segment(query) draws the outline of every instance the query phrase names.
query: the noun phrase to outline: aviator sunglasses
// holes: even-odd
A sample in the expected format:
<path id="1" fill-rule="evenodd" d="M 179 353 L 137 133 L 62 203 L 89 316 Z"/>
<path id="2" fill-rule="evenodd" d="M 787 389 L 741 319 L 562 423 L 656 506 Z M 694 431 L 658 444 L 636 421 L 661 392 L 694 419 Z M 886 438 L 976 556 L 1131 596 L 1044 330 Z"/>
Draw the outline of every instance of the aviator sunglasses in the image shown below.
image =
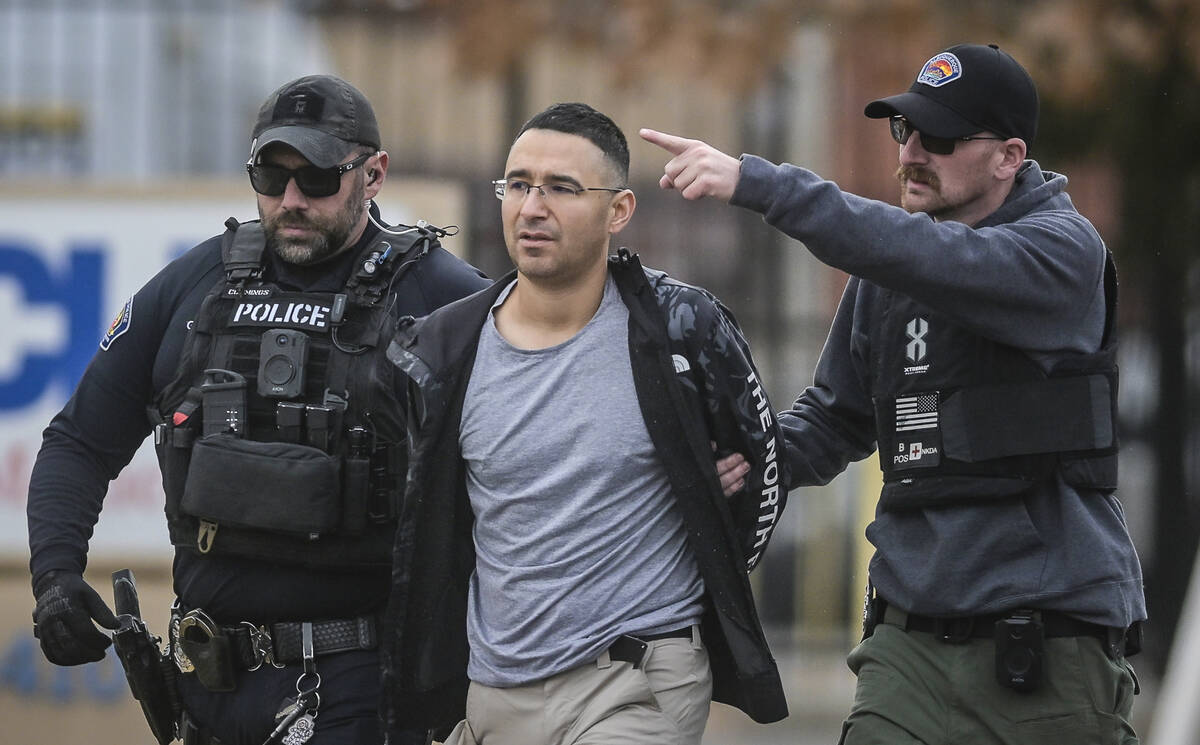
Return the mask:
<path id="1" fill-rule="evenodd" d="M 351 161 L 337 166 L 326 168 L 309 165 L 294 169 L 285 168 L 281 166 L 258 163 L 247 163 L 246 167 L 253 189 L 259 194 L 275 197 L 283 194 L 289 181 L 294 178 L 299 189 L 305 196 L 315 198 L 331 196 L 340 191 L 341 175 L 361 165 L 376 153 L 368 153 L 359 156 Z"/>
<path id="2" fill-rule="evenodd" d="M 912 135 L 916 133 L 920 139 L 922 147 L 931 154 L 944 155 L 949 155 L 953 153 L 958 142 L 978 140 L 1002 140 L 1006 138 L 991 136 L 969 136 L 953 138 L 936 137 L 917 131 L 907 119 L 899 115 L 895 115 L 890 118 L 890 131 L 895 141 L 902 145 L 906 144 Z"/>

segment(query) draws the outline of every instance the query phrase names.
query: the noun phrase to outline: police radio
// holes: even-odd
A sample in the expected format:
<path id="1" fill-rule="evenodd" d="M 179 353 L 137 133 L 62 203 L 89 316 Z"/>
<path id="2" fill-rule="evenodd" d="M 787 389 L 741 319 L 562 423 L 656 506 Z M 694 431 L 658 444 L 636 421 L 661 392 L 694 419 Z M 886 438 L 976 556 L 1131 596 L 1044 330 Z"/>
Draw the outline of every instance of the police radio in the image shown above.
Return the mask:
<path id="1" fill-rule="evenodd" d="M 304 387 L 304 372 L 308 354 L 309 342 L 308 336 L 304 332 L 287 329 L 273 329 L 264 332 L 261 338 L 257 382 L 257 391 L 262 397 L 279 398 L 294 398 L 300 396 Z"/>

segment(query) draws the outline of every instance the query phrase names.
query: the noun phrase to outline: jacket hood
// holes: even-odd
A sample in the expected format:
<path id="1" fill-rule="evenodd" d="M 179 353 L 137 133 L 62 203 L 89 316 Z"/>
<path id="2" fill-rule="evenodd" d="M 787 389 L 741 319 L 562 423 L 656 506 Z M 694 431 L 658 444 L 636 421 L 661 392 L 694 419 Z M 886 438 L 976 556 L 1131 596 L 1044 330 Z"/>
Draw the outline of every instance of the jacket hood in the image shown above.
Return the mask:
<path id="1" fill-rule="evenodd" d="M 1017 174 L 1013 188 L 1003 204 L 994 212 L 974 227 L 978 228 L 989 227 L 1014 222 L 1021 217 L 1035 211 L 1052 210 L 1072 207 L 1071 198 L 1066 194 L 1067 182 L 1066 176 L 1049 171 L 1043 171 L 1035 160 L 1026 160 Z"/>

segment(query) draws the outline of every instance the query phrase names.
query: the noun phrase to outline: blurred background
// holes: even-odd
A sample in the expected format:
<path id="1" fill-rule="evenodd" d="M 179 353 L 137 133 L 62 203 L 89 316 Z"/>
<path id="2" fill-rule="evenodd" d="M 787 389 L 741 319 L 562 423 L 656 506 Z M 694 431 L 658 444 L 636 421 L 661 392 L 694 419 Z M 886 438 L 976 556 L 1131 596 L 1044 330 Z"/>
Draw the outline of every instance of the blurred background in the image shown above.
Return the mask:
<path id="1" fill-rule="evenodd" d="M 1030 154 L 1045 168 L 1069 175 L 1071 196 L 1116 253 L 1120 273 L 1122 498 L 1143 561 L 1151 615 L 1145 653 L 1134 660 L 1142 683 L 1134 723 L 1150 745 L 1195 744 L 1195 670 L 1200 670 L 1200 592 L 1189 596 L 1200 514 L 1200 9 L 1188 0 L 416 0 L 0 0 L 0 476 L 0 741 L 15 743 L 152 743 L 114 658 L 80 668 L 55 668 L 44 661 L 32 638 L 24 502 L 41 430 L 66 399 L 112 318 L 128 296 L 173 257 L 220 230 L 224 218 L 257 216 L 243 170 L 255 111 L 270 90 L 299 75 L 328 71 L 350 80 L 373 100 L 392 165 L 380 203 L 388 221 L 459 226 L 447 247 L 496 277 L 509 269 L 489 180 L 500 176 L 512 135 L 529 116 L 556 101 L 585 100 L 614 118 L 630 138 L 637 216 L 618 241 L 641 253 L 644 262 L 714 291 L 739 316 L 777 409 L 807 386 L 845 279 L 741 209 L 683 200 L 656 187 L 666 154 L 636 138 L 642 125 L 701 139 L 733 154 L 749 152 L 810 167 L 851 192 L 895 202 L 896 147 L 883 123 L 862 117 L 866 101 L 905 90 L 927 57 L 956 42 L 999 43 L 1030 70 L 1042 97 L 1041 133 Z M 856 642 L 869 547 L 862 533 L 873 512 L 880 472 L 873 456 L 823 488 L 795 490 L 754 583 L 791 700 L 792 717 L 774 726 L 756 726 L 731 709 L 715 705 L 705 743 L 835 743 L 855 684 L 842 659 Z M 170 557 L 156 463 L 147 447 L 112 485 L 92 546 L 88 579 L 108 597 L 110 571 L 134 567 L 151 629 L 163 633 L 170 601 Z"/>

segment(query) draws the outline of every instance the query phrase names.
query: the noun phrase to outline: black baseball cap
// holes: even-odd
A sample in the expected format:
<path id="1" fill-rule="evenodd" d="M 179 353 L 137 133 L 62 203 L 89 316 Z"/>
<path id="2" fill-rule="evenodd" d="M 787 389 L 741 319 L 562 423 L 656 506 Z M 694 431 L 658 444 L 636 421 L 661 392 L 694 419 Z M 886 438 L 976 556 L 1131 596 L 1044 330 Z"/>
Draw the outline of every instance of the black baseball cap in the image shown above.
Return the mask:
<path id="1" fill-rule="evenodd" d="M 255 161 L 263 148 L 273 143 L 283 143 L 295 149 L 312 164 L 324 168 L 339 165 L 357 146 L 364 145 L 379 150 L 381 142 L 377 121 L 370 102 L 358 89 L 338 77 L 327 75 L 310 75 L 291 81 L 273 92 L 261 106 L 252 134 L 251 161 Z"/>
<path id="2" fill-rule="evenodd" d="M 918 131 L 937 137 L 952 138 L 969 136 L 985 130 L 1007 138 L 1021 138 L 1031 149 L 1037 130 L 1039 102 L 1035 86 L 1029 74 L 1015 59 L 995 45 L 961 44 L 943 50 L 928 60 L 907 92 L 873 101 L 865 107 L 865 116 L 872 118 L 887 118 L 898 114 L 904 116 Z"/>

